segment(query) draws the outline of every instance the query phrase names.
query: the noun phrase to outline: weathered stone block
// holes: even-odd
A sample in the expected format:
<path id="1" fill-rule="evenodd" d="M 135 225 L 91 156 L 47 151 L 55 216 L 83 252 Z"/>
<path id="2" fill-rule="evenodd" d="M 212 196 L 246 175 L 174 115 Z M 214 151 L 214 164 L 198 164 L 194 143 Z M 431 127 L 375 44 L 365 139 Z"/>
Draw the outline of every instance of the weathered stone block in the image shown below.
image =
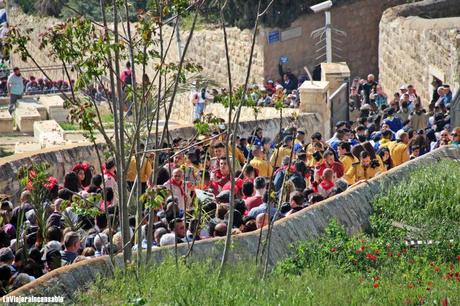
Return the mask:
<path id="1" fill-rule="evenodd" d="M 46 109 L 47 110 L 49 119 L 50 119 L 54 120 L 58 122 L 66 122 L 68 117 L 69 113 L 64 107 L 64 101 L 60 96 L 56 95 L 46 95 L 40 97 L 40 102 Z"/>
<path id="2" fill-rule="evenodd" d="M 17 107 L 18 108 L 24 108 L 35 109 L 40 115 L 41 120 L 47 120 L 48 118 L 47 110 L 43 105 L 39 104 L 37 99 L 29 97 L 25 97 L 25 98 L 18 100 Z"/>
<path id="3" fill-rule="evenodd" d="M 44 121 L 40 121 L 34 122 L 34 137 L 38 143 L 42 145 L 43 147 L 53 145 L 60 145 L 65 144 L 64 134 L 64 130 L 60 126 L 55 120 L 48 120 Z"/>
<path id="4" fill-rule="evenodd" d="M 9 113 L 7 109 L 3 109 L 5 110 L 0 110 L 0 133 L 9 133 L 13 131 L 14 127 L 13 119 L 11 115 Z"/>
<path id="5" fill-rule="evenodd" d="M 33 132 L 33 125 L 35 121 L 39 121 L 41 120 L 41 116 L 39 112 L 34 108 L 23 108 L 17 107 L 14 113 L 14 115 L 15 121 L 17 126 L 21 132 Z"/>

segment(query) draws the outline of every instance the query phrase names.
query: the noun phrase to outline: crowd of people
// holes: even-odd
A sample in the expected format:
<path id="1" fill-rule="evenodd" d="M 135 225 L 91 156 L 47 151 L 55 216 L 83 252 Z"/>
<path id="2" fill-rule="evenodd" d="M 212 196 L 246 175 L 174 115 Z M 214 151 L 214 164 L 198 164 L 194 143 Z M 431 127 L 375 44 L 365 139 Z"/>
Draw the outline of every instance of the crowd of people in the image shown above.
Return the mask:
<path id="1" fill-rule="evenodd" d="M 303 82 L 308 78 L 304 75 L 301 75 L 298 79 L 288 68 L 285 72 L 281 63 L 279 66 L 279 71 L 281 79 L 275 81 L 271 80 L 267 80 L 264 84 L 249 84 L 246 96 L 246 100 L 251 100 L 252 104 L 261 107 L 271 107 L 298 108 L 300 104 L 300 97 L 298 89 Z M 205 110 L 206 103 L 211 102 L 220 102 L 219 97 L 226 95 L 226 89 L 222 89 L 220 92 L 215 89 L 209 90 L 204 86 L 199 87 L 197 84 L 193 84 L 190 96 L 191 103 L 193 104 L 193 120 L 199 120 L 203 114 Z"/>
<path id="2" fill-rule="evenodd" d="M 71 90 L 71 84 L 64 80 L 53 81 L 46 78 L 37 78 L 33 76 L 26 77 L 22 76 L 20 69 L 15 67 L 9 77 L 5 76 L 0 79 L 0 96 L 10 96 L 9 110 L 12 114 L 14 111 L 16 106 L 16 102 L 25 95 L 50 94 L 54 93 L 67 92 Z"/>
<path id="3" fill-rule="evenodd" d="M 330 197 L 442 146 L 460 144 L 460 127 L 450 128 L 449 110 L 450 103 L 448 86 L 441 84 L 437 87 L 428 111 L 424 110 L 423 105 L 413 86 L 401 86 L 401 94 L 390 101 L 371 74 L 366 80 L 354 82 L 350 98 L 359 112 L 357 122 L 337 122 L 332 139 L 327 139 L 318 132 L 301 130 L 293 126 L 282 129 L 274 139 L 265 136 L 263 128 L 258 128 L 247 137 L 236 137 L 235 152 L 226 146 L 228 136 L 223 128 L 200 138 L 192 145 L 180 138 L 174 139 L 164 151 L 146 154 L 141 166 L 140 180 L 142 192 L 149 190 L 165 190 L 168 194 L 159 207 L 151 210 L 147 206 L 143 210 L 140 241 L 142 249 L 146 249 L 150 240 L 153 248 L 224 236 L 229 224 L 232 185 L 234 189 L 232 234 L 256 231 L 271 222 L 289 216 Z M 121 182 L 116 171 L 116 160 L 111 157 L 104 162 L 102 174 L 95 165 L 83 161 L 73 166 L 60 184 L 54 177 L 50 177 L 44 187 L 47 191 L 45 203 L 32 203 L 33 185 L 26 185 L 17 203 L 5 196 L 1 201 L 0 216 L 0 295 L 4 294 L 56 268 L 89 258 L 122 251 L 124 246 L 120 227 L 118 186 Z M 80 214 L 68 204 L 76 196 L 86 199 L 97 194 L 103 196 L 96 206 L 99 213 L 95 218 Z M 126 180 L 128 189 L 132 189 L 137 178 L 136 162 L 134 156 L 129 164 Z M 130 214 L 129 223 L 133 239 L 136 228 L 136 217 Z M 154 215 L 152 235 L 149 240 L 148 217 Z M 47 222 L 39 222 L 38 208 L 43 208 Z M 154 169 L 154 161 L 157 157 L 160 165 Z M 235 174 L 233 185 L 231 179 L 231 167 Z M 146 148 L 142 144 L 137 151 L 144 152 Z M 133 243 L 133 249 L 137 250 L 139 244 Z M 196 206 L 196 198 L 201 205 Z"/>

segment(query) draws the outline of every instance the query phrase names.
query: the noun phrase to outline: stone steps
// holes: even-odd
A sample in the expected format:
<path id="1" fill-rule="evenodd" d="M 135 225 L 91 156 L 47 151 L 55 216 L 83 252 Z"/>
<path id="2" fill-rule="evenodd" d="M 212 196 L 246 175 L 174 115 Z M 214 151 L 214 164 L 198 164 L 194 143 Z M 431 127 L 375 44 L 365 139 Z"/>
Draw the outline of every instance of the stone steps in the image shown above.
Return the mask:
<path id="1" fill-rule="evenodd" d="M 64 107 L 64 100 L 58 95 L 45 95 L 39 97 L 39 102 L 44 106 L 47 111 L 48 117 L 48 119 L 53 120 L 57 122 L 65 122 L 69 121 L 67 120 L 69 113 Z"/>

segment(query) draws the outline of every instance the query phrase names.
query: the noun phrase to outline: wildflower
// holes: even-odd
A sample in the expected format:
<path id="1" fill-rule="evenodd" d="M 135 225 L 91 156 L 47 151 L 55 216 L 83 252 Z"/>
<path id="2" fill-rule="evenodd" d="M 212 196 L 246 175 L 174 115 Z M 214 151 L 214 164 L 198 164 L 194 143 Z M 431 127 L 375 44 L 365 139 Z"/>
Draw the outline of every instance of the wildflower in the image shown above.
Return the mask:
<path id="1" fill-rule="evenodd" d="M 446 278 L 447 279 L 451 279 L 453 277 L 453 273 L 447 273 Z"/>
<path id="2" fill-rule="evenodd" d="M 335 251 L 336 253 L 336 247 L 335 249 L 334 247 L 330 249 L 330 252 L 334 253 Z"/>
<path id="3" fill-rule="evenodd" d="M 379 250 L 377 248 L 375 251 L 374 249 L 374 254 L 377 255 L 379 254 Z"/>
<path id="4" fill-rule="evenodd" d="M 402 256 L 400 255 L 402 254 L 398 252 L 396 255 L 398 257 Z"/>
<path id="5" fill-rule="evenodd" d="M 374 277 L 373 278 L 374 281 L 378 281 L 379 279 L 380 278 L 376 276 Z"/>
<path id="6" fill-rule="evenodd" d="M 455 272 L 455 276 L 458 277 L 459 277 L 460 273 L 460 272 L 456 271 L 458 272 Z"/>
<path id="7" fill-rule="evenodd" d="M 385 249 L 390 249 L 391 247 L 391 246 L 388 242 L 385 247 L 387 248 Z"/>
<path id="8" fill-rule="evenodd" d="M 445 298 L 441 300 L 441 305 L 444 306 L 448 306 L 449 304 L 448 298 Z"/>
<path id="9" fill-rule="evenodd" d="M 370 254 L 372 253 L 367 253 L 366 256 L 366 258 L 372 261 L 376 261 L 377 260 L 377 256 Z"/>
<path id="10" fill-rule="evenodd" d="M 393 253 L 389 252 L 391 253 L 388 253 L 389 258 L 390 257 L 393 257 Z"/>
<path id="11" fill-rule="evenodd" d="M 460 255 L 457 255 L 456 258 L 459 262 L 460 260 Z"/>
<path id="12" fill-rule="evenodd" d="M 414 288 L 414 284 L 413 283 L 409 283 L 407 286 L 407 288 L 411 289 Z"/>
<path id="13" fill-rule="evenodd" d="M 374 288 L 378 288 L 379 286 L 379 284 L 378 283 L 374 283 L 373 286 Z"/>

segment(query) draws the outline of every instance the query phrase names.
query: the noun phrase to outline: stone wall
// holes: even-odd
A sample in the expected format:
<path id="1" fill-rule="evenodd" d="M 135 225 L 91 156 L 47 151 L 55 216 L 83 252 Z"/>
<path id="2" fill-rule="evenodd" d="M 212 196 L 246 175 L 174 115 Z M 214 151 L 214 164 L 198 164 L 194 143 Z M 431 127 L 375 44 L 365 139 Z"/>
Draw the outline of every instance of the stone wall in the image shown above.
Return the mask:
<path id="1" fill-rule="evenodd" d="M 206 78 L 216 83 L 220 86 L 227 86 L 227 68 L 222 30 L 218 28 L 202 29 L 202 25 L 196 27 L 186 55 L 186 59 L 202 66 L 204 70 L 200 73 Z M 29 35 L 31 40 L 28 46 L 30 52 L 39 65 L 50 68 L 45 70 L 52 79 L 66 79 L 62 69 L 51 69 L 51 64 L 61 66 L 61 63 L 50 58 L 47 50 L 40 50 L 41 39 L 40 34 L 44 32 L 50 27 L 61 21 L 56 18 L 31 16 L 20 13 L 16 10 L 12 15 L 12 23 L 24 29 L 33 26 L 33 30 Z M 233 85 L 244 84 L 252 41 L 252 32 L 248 30 L 241 31 L 237 27 L 227 28 L 227 34 Z M 264 69 L 262 44 L 257 43 L 254 52 L 252 71 L 250 80 L 261 84 Z M 13 65 L 25 68 L 33 68 L 33 71 L 24 70 L 23 76 L 33 75 L 40 78 L 43 74 L 37 70 L 32 60 L 21 61 L 19 55 L 14 55 Z M 166 59 L 174 63 L 178 63 L 178 47 L 174 36 Z M 164 26 L 164 36 L 167 44 L 171 35 L 172 27 Z M 185 46 L 189 31 L 181 31 L 182 48 Z M 156 73 L 150 68 L 155 65 L 151 64 L 147 66 L 147 73 L 151 78 Z M 135 70 L 139 79 L 142 74 L 141 67 Z M 131 28 L 135 31 L 134 23 Z"/>
<path id="2" fill-rule="evenodd" d="M 333 38 L 339 39 L 344 43 L 340 45 L 334 44 L 342 49 L 339 53 L 342 57 L 334 57 L 332 61 L 337 62 L 346 61 L 351 71 L 351 77 L 358 76 L 365 77 L 370 73 L 378 74 L 378 46 L 379 24 L 383 11 L 388 8 L 406 2 L 405 0 L 361 0 L 357 1 L 350 1 L 346 4 L 334 6 L 331 10 L 332 26 L 348 33 L 344 39 L 333 34 Z M 320 54 L 315 52 L 318 48 L 317 41 L 310 36 L 312 31 L 323 26 L 325 21 L 324 13 L 304 15 L 292 23 L 290 28 L 281 30 L 281 42 L 269 44 L 267 38 L 268 33 L 280 29 L 263 29 L 264 43 L 264 70 L 266 78 L 279 79 L 278 64 L 281 56 L 288 56 L 289 62 L 285 67 L 290 68 L 294 73 L 305 74 L 303 67 L 307 66 L 312 73 L 315 66 L 320 64 L 326 58 L 316 59 Z M 284 40 L 283 35 L 290 37 L 296 37 Z"/>
<path id="3" fill-rule="evenodd" d="M 403 5 L 388 9 L 383 15 L 380 25 L 379 60 L 380 78 L 384 88 L 389 95 L 398 90 L 402 84 L 413 84 L 422 98 L 422 102 L 426 105 L 431 101 L 432 90 L 431 83 L 434 75 L 445 83 L 450 85 L 453 91 L 459 90 L 460 86 L 460 6 L 458 0 L 427 0 L 410 4 Z"/>
<path id="4" fill-rule="evenodd" d="M 335 219 L 344 226 L 349 234 L 360 232 L 369 227 L 369 217 L 372 212 L 371 201 L 380 193 L 399 181 L 410 176 L 410 173 L 422 166 L 433 164 L 442 159 L 453 159 L 460 160 L 460 146 L 447 146 L 430 153 L 420 158 L 411 161 L 371 180 L 366 184 L 359 185 L 343 193 L 281 220 L 275 223 L 272 234 L 269 262 L 270 266 L 289 255 L 292 244 L 303 240 L 314 239 L 320 236 L 331 220 Z M 64 296 L 67 304 L 78 289 L 83 290 L 99 275 L 106 277 L 111 277 L 115 267 L 119 267 L 123 264 L 121 255 L 117 255 L 113 264 L 108 256 L 91 259 L 55 270 L 9 294 L 9 296 Z M 257 231 L 234 236 L 233 241 L 234 247 L 230 248 L 229 262 L 252 259 L 256 254 L 260 232 Z M 222 253 L 224 237 L 195 242 L 191 260 L 213 260 L 218 262 Z M 155 249 L 152 254 L 155 263 L 159 263 L 165 258 L 174 254 L 174 246 Z M 179 257 L 187 252 L 187 244 L 182 244 L 178 246 Z"/>

